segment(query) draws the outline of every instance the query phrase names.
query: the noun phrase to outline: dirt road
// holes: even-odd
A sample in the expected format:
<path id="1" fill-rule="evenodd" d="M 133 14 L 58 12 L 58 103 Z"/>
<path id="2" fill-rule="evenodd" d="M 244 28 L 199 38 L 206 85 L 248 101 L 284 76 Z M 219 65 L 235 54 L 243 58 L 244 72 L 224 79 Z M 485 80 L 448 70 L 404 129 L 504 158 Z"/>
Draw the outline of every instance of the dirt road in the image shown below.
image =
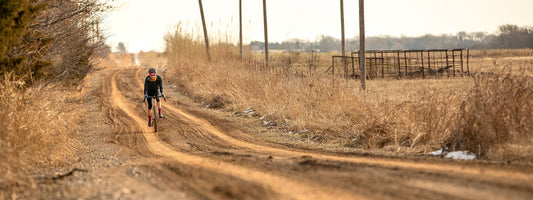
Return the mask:
<path id="1" fill-rule="evenodd" d="M 88 117 L 93 123 L 87 123 L 86 130 L 81 130 L 85 147 L 77 165 L 37 178 L 34 189 L 11 197 L 33 198 L 96 199 L 533 199 L 533 170 L 532 166 L 498 165 L 477 161 L 460 162 L 427 157 L 415 159 L 387 158 L 326 151 L 306 150 L 295 145 L 281 145 L 246 131 L 242 123 L 210 112 L 196 105 L 168 86 L 165 93 L 170 99 L 164 105 L 165 118 L 161 120 L 159 133 L 154 133 L 147 125 L 146 114 L 141 99 L 144 70 L 136 67 L 119 67 L 104 69 L 88 76 L 86 96 L 95 97 L 87 103 L 87 109 L 93 110 Z"/>

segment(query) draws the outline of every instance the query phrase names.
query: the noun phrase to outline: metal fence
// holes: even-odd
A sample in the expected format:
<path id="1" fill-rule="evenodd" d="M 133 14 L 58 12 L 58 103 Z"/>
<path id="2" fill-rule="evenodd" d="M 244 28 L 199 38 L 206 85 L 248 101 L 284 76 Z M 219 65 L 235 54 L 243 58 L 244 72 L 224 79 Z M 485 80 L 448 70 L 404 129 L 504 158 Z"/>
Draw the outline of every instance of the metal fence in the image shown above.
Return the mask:
<path id="1" fill-rule="evenodd" d="M 468 56 L 469 58 L 469 49 L 431 49 L 429 50 L 372 50 L 366 51 L 365 59 L 366 75 L 368 79 L 389 78 L 416 78 L 464 76 L 469 75 Z M 327 72 L 342 75 L 346 77 L 360 78 L 359 55 L 359 51 L 351 52 L 351 56 L 332 56 L 332 65 L 328 68 Z"/>

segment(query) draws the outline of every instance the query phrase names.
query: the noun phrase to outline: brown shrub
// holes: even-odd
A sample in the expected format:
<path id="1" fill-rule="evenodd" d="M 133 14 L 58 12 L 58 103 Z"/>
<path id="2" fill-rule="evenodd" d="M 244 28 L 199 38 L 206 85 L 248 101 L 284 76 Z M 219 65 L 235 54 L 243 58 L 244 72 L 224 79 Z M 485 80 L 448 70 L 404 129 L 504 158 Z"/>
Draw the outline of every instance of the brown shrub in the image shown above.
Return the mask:
<path id="1" fill-rule="evenodd" d="M 466 99 L 462 104 L 460 114 L 457 120 L 456 128 L 454 137 L 449 141 L 452 148 L 467 149 L 482 156 L 486 156 L 493 149 L 502 149 L 502 146 L 513 144 L 524 144 L 530 147 L 533 143 L 531 139 L 533 135 L 533 111 L 533 77 L 522 74 L 516 75 L 509 72 L 503 75 L 485 74 L 481 74 L 475 77 L 474 86 Z"/>
<path id="2" fill-rule="evenodd" d="M 0 178 L 0 190 L 8 188 L 14 184 L 20 185 L 31 184 L 32 180 L 26 173 L 26 169 L 37 168 L 44 166 L 63 164 L 72 158 L 76 150 L 77 142 L 72 134 L 76 130 L 74 112 L 68 113 L 63 103 L 69 93 L 64 91 L 58 91 L 58 88 L 35 86 L 31 88 L 24 89 L 23 82 L 11 80 L 7 75 L 1 78 L 0 87 L 0 128 L 0 169 L 3 174 Z"/>

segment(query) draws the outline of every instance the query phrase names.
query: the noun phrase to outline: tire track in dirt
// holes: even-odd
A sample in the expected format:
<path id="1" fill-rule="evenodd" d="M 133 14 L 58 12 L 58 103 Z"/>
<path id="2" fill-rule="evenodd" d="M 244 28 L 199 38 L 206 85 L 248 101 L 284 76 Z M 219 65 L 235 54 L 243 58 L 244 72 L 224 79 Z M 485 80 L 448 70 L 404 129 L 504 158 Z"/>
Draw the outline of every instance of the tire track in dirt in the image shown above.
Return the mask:
<path id="1" fill-rule="evenodd" d="M 481 166 L 471 167 L 460 166 L 455 164 L 450 164 L 440 163 L 436 164 L 428 163 L 417 163 L 410 161 L 405 161 L 390 159 L 369 158 L 361 157 L 346 157 L 289 150 L 251 143 L 234 138 L 226 134 L 219 130 L 209 122 L 207 120 L 196 117 L 174 106 L 166 104 L 162 104 L 164 108 L 176 113 L 183 118 L 188 120 L 208 132 L 216 136 L 230 144 L 252 150 L 256 152 L 284 157 L 305 156 L 311 157 L 316 159 L 337 161 L 354 163 L 365 164 L 389 168 L 400 168 L 414 170 L 420 170 L 450 174 L 460 174 L 477 177 L 482 177 L 488 180 L 502 179 L 511 180 L 510 183 L 518 181 L 525 183 L 529 183 L 533 182 L 533 174 L 521 172 L 496 169 Z M 136 70 L 136 77 L 139 77 L 141 70 L 140 68 Z M 142 82 L 138 79 L 136 79 L 138 84 L 142 87 Z M 238 130 L 234 130 L 241 134 L 245 134 Z"/>
<path id="2" fill-rule="evenodd" d="M 194 149 L 204 151 L 217 151 L 218 149 L 231 150 L 235 149 L 235 147 L 215 136 L 210 134 L 207 134 L 203 131 L 197 127 L 190 125 L 186 122 L 179 118 L 181 117 L 172 112 L 167 112 L 165 115 L 164 123 L 160 125 L 164 127 L 161 132 L 165 133 L 165 127 L 172 127 L 171 129 L 180 133 L 176 134 L 169 138 L 165 138 L 165 142 L 169 142 L 174 146 L 179 146 L 184 143 L 189 145 L 186 147 L 182 147 L 180 151 L 191 151 Z M 157 135 L 162 138 L 166 136 L 166 134 L 161 134 Z"/>
<path id="3" fill-rule="evenodd" d="M 443 196 L 448 196 L 460 197 L 466 194 L 475 198 L 491 197 L 491 199 L 513 199 L 522 196 L 531 196 L 533 188 L 529 183 L 533 182 L 533 174 L 530 167 L 525 170 L 517 170 L 495 166 L 479 164 L 473 165 L 469 165 L 451 162 L 431 162 L 423 161 L 419 162 L 406 160 L 379 158 L 336 156 L 331 154 L 321 153 L 304 152 L 304 150 L 280 148 L 273 147 L 245 141 L 237 139 L 239 135 L 246 135 L 242 131 L 236 130 L 231 130 L 233 137 L 217 128 L 208 121 L 188 113 L 172 105 L 164 104 L 165 109 L 177 114 L 184 120 L 190 123 L 199 125 L 198 127 L 234 146 L 248 149 L 248 152 L 252 152 L 289 158 L 299 157 L 312 159 L 310 161 L 317 160 L 321 160 L 325 162 L 342 162 L 373 166 L 384 171 L 391 169 L 403 171 L 407 174 L 410 174 L 406 181 L 401 179 L 399 183 L 423 193 L 437 193 Z M 137 69 L 135 77 L 139 77 L 141 69 Z M 374 190 L 375 185 L 362 190 Z M 486 192 L 486 187 L 493 188 L 490 192 Z M 142 85 L 139 79 L 136 79 L 138 84 Z M 401 188 L 398 192 L 402 193 Z M 382 177 L 389 179 L 389 177 Z"/>
<path id="4" fill-rule="evenodd" d="M 195 125 L 183 120 L 181 116 L 173 112 L 165 112 L 165 120 L 160 121 L 159 132 L 162 133 L 157 135 L 161 140 L 171 144 L 173 147 L 177 148 L 181 151 L 186 151 L 191 152 L 196 150 L 200 150 L 204 152 L 209 151 L 234 150 L 235 147 L 213 134 L 207 133 Z M 145 116 L 149 113 L 146 112 L 147 103 L 136 103 L 137 97 L 139 95 L 128 95 L 134 91 L 139 91 L 143 89 L 136 84 L 128 84 L 133 83 L 140 81 L 133 77 L 143 79 L 143 77 L 137 77 L 138 73 L 132 70 L 124 70 L 118 78 L 118 82 L 123 84 L 116 85 L 120 91 L 127 91 L 125 96 L 131 101 L 129 102 L 137 105 L 135 109 L 140 116 Z M 178 132 L 178 134 L 167 135 L 169 132 Z M 138 94 L 140 92 L 133 92 Z"/>
<path id="5" fill-rule="evenodd" d="M 415 161 L 381 158 L 336 156 L 331 153 L 314 153 L 309 151 L 264 145 L 253 139 L 249 142 L 238 139 L 248 137 L 246 133 L 233 128 L 217 128 L 221 122 L 214 118 L 208 117 L 204 119 L 188 113 L 170 104 L 163 104 L 164 108 L 171 117 L 181 118 L 179 123 L 170 125 L 178 125 L 184 122 L 196 130 L 202 129 L 192 134 L 199 134 L 210 139 L 205 141 L 208 147 L 214 143 L 218 147 L 221 142 L 234 147 L 234 152 L 230 151 L 212 152 L 212 155 L 206 154 L 200 155 L 216 160 L 223 160 L 240 165 L 274 172 L 310 185 L 322 184 L 338 188 L 368 197 L 383 199 L 387 199 L 391 197 L 413 197 L 423 199 L 431 198 L 436 199 L 461 198 L 467 193 L 469 197 L 482 199 L 489 196 L 493 199 L 519 199 L 533 195 L 533 189 L 529 182 L 531 174 L 529 170 L 508 170 L 488 165 L 470 165 L 462 163 Z M 141 68 L 133 69 L 129 68 L 127 72 L 128 82 L 137 82 L 139 86 L 142 86 Z M 265 162 L 258 158 L 272 155 L 279 157 L 273 165 Z M 173 137 L 176 131 L 157 135 L 161 137 L 166 135 Z M 238 157 L 251 154 L 256 156 L 244 159 Z M 180 144 L 179 140 L 168 145 L 172 147 Z M 192 140 L 196 145 L 203 141 Z M 215 120 L 214 124 L 205 119 Z M 130 75 L 132 71 L 136 75 Z M 356 198 L 352 195 L 350 199 Z"/>
<path id="6" fill-rule="evenodd" d="M 132 109 L 117 88 L 117 76 L 122 70 L 116 70 L 111 77 L 111 96 L 113 105 L 119 108 L 136 122 L 138 127 L 142 129 L 142 134 L 146 140 L 148 147 L 152 153 L 175 160 L 184 164 L 210 170 L 239 178 L 245 180 L 261 184 L 277 192 L 284 197 L 296 199 L 304 198 L 305 199 L 329 199 L 333 198 L 338 199 L 366 199 L 362 196 L 348 192 L 338 188 L 333 188 L 326 185 L 321 185 L 318 183 L 310 183 L 302 184 L 285 177 L 245 167 L 207 158 L 192 155 L 176 151 L 172 147 L 158 139 L 151 129 L 145 125 L 145 120 L 141 119 Z"/>
<path id="7" fill-rule="evenodd" d="M 131 125 L 131 119 L 127 118 L 125 113 L 117 107 L 114 103 L 114 99 L 112 96 L 108 96 L 114 91 L 109 82 L 103 81 L 100 84 L 101 92 L 102 111 L 106 113 L 109 123 L 113 128 L 113 132 L 115 133 L 113 142 L 129 149 L 142 155 L 150 154 L 148 149 L 143 147 L 146 142 L 143 137 L 138 136 L 141 130 Z M 106 77 L 105 79 L 110 77 Z"/>

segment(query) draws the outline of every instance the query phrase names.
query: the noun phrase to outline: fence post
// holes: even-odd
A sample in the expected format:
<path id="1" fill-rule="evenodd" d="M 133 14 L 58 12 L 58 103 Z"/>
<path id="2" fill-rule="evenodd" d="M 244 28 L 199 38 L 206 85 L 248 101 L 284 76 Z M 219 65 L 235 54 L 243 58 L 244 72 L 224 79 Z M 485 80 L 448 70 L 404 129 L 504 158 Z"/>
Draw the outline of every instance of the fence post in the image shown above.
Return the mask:
<path id="1" fill-rule="evenodd" d="M 446 63 L 445 68 L 447 68 L 449 64 L 449 58 L 448 51 L 446 51 Z M 451 75 L 447 73 L 448 77 Z"/>
<path id="2" fill-rule="evenodd" d="M 401 64 L 400 55 L 400 51 L 398 51 L 397 54 L 398 68 L 398 75 L 401 79 L 402 76 L 401 75 Z"/>
<path id="3" fill-rule="evenodd" d="M 423 59 L 424 55 L 422 50 L 421 52 L 421 55 L 422 69 L 421 68 L 422 72 L 423 78 L 425 78 L 424 63 L 424 57 Z"/>
<path id="4" fill-rule="evenodd" d="M 467 72 L 470 77 L 469 66 L 469 49 L 465 49 L 467 50 L 467 71 L 469 72 Z"/>
<path id="5" fill-rule="evenodd" d="M 428 72 L 432 71 L 431 70 L 431 60 L 430 51 L 428 51 Z"/>
<path id="6" fill-rule="evenodd" d="M 454 71 L 456 71 L 455 62 L 455 52 L 457 51 L 453 50 L 452 51 L 452 64 L 453 68 L 452 66 L 453 70 L 453 76 L 455 77 L 456 76 L 456 72 Z"/>
<path id="7" fill-rule="evenodd" d="M 461 55 L 460 53 L 461 61 L 461 72 L 463 75 L 462 76 L 464 77 L 464 71 L 463 56 L 464 58 L 463 51 L 465 49 L 461 49 Z"/>
<path id="8" fill-rule="evenodd" d="M 404 49 L 404 57 L 405 61 L 404 59 L 405 65 L 405 76 L 408 77 L 408 64 L 407 53 Z"/>

